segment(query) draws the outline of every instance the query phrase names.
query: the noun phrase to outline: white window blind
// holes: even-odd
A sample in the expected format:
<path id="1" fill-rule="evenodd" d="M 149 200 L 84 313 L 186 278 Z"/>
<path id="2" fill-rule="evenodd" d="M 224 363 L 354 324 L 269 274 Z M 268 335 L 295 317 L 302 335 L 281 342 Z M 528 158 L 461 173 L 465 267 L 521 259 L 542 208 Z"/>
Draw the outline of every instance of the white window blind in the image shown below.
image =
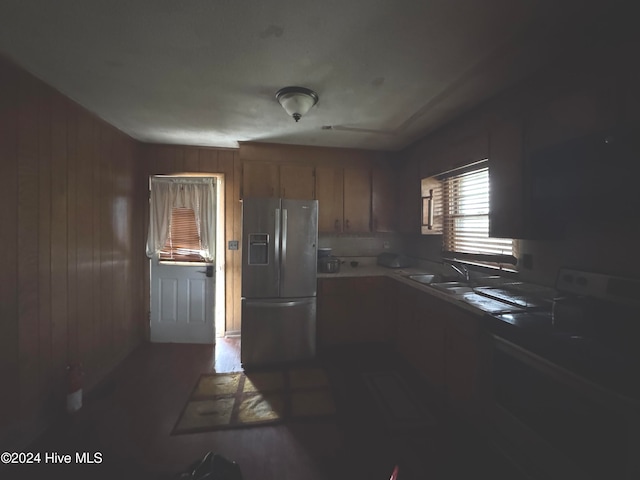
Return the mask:
<path id="1" fill-rule="evenodd" d="M 423 179 L 423 233 L 428 223 L 443 234 L 443 249 L 445 256 L 455 256 L 456 253 L 469 254 L 512 256 L 517 258 L 516 243 L 513 239 L 489 237 L 489 175 L 487 162 L 483 161 L 466 168 L 436 177 L 439 186 L 434 186 L 433 179 Z M 498 262 L 484 261 L 474 261 L 474 263 L 496 266 Z M 432 187 L 425 191 L 424 185 Z M 425 207 L 431 207 L 430 211 L 425 211 Z M 431 200 L 425 193 L 432 194 Z"/>
<path id="2" fill-rule="evenodd" d="M 202 245 L 198 227 L 193 209 L 173 207 L 171 217 L 169 235 L 164 247 L 160 252 L 160 260 L 164 260 L 194 262 L 201 262 L 205 261 L 202 255 Z"/>

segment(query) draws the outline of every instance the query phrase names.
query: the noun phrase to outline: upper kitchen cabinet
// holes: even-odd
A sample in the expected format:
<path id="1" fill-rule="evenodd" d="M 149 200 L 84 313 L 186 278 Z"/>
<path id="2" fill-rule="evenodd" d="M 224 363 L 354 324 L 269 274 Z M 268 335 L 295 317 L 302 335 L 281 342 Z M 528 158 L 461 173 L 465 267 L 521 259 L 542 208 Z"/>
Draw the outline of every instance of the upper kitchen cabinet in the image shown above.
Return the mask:
<path id="1" fill-rule="evenodd" d="M 371 225 L 374 232 L 391 232 L 396 230 L 394 213 L 395 209 L 395 198 L 396 172 L 387 166 L 375 166 L 372 170 L 372 195 L 371 199 L 372 217 Z"/>
<path id="2" fill-rule="evenodd" d="M 316 167 L 316 195 L 319 205 L 319 233 L 361 233 L 370 231 L 371 207 L 371 170 L 367 168 L 358 168 L 352 167 L 344 168 L 337 166 L 333 167 Z"/>
<path id="3" fill-rule="evenodd" d="M 294 199 L 314 199 L 314 168 L 310 165 L 299 165 L 279 164 L 268 162 L 243 162 L 243 197 L 278 197 Z"/>
<path id="4" fill-rule="evenodd" d="M 397 218 L 396 227 L 399 232 L 404 233 L 417 234 L 421 232 L 421 207 L 420 203 L 421 191 L 421 177 L 419 169 L 419 163 L 414 160 L 410 160 L 403 163 L 398 172 L 398 181 L 396 185 L 396 192 Z"/>
<path id="5" fill-rule="evenodd" d="M 244 162 L 242 168 L 242 197 L 275 197 L 279 196 L 280 187 L 279 176 L 279 169 L 277 164 L 266 162 Z"/>
<path id="6" fill-rule="evenodd" d="M 613 127 L 617 119 L 615 95 L 612 80 L 608 78 L 597 78 L 589 80 L 588 84 L 574 90 L 556 96 L 534 108 L 530 112 L 526 127 L 525 147 L 527 155 L 539 149 L 560 143 Z"/>
<path id="7" fill-rule="evenodd" d="M 349 233 L 370 232 L 371 210 L 371 172 L 369 168 L 344 168 L 344 232 Z"/>
<path id="8" fill-rule="evenodd" d="M 637 85 L 640 85 L 640 66 L 636 60 L 629 62 L 621 62 L 622 66 L 617 73 L 617 84 L 619 88 L 618 105 L 620 116 L 619 120 L 620 124 L 625 126 L 632 125 L 638 125 L 640 122 L 640 90 Z M 633 50 L 628 58 L 633 58 L 637 54 Z M 624 55 L 624 49 L 621 54 Z"/>
<path id="9" fill-rule="evenodd" d="M 490 132 L 489 155 L 490 202 L 489 227 L 490 237 L 509 238 L 523 238 L 524 223 L 523 218 L 524 185 L 523 172 L 524 168 L 523 163 L 524 147 L 523 143 L 524 133 L 522 120 L 514 118 L 498 123 Z"/>
<path id="10" fill-rule="evenodd" d="M 315 189 L 318 202 L 318 228 L 319 232 L 343 232 L 343 226 L 344 180 L 342 168 L 328 167 L 316 167 L 316 182 Z"/>
<path id="11" fill-rule="evenodd" d="M 314 170 L 313 166 L 307 165 L 290 165 L 284 164 L 280 166 L 279 178 L 280 194 L 282 198 L 311 200 L 315 198 L 314 191 L 315 184 L 314 179 Z"/>

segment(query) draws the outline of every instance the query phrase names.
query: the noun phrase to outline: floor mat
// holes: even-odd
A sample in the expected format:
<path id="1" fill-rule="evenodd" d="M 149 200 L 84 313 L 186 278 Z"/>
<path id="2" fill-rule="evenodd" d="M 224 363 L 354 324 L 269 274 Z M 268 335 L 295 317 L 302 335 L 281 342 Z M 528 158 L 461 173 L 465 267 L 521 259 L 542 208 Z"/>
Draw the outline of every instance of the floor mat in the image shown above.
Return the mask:
<path id="1" fill-rule="evenodd" d="M 181 414 L 171 434 L 191 433 L 222 429 L 269 425 L 293 419 L 309 419 L 334 415 L 336 411 L 335 405 L 326 372 L 321 368 L 293 368 L 283 370 L 213 374 L 205 374 L 200 377 Z"/>

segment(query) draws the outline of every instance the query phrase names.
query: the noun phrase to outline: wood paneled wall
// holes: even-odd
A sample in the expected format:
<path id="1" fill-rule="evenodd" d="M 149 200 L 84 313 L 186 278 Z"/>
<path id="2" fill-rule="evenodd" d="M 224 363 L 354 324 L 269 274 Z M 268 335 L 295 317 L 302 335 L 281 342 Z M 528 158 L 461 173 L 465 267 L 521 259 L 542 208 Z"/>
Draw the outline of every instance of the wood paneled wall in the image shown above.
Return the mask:
<path id="1" fill-rule="evenodd" d="M 143 182 L 148 182 L 149 175 L 164 174 L 199 173 L 224 174 L 225 194 L 225 252 L 226 300 L 225 304 L 226 318 L 226 334 L 240 334 L 241 304 L 241 250 L 230 250 L 226 248 L 229 240 L 237 240 L 241 242 L 241 206 L 240 201 L 241 167 L 237 150 L 200 147 L 161 145 L 142 145 Z M 144 278 L 145 286 L 145 299 L 149 298 L 149 264 L 147 260 Z M 146 311 L 149 308 L 147 299 Z M 145 191 L 149 189 L 146 183 Z"/>
<path id="2" fill-rule="evenodd" d="M 135 161 L 137 143 L 10 62 L 0 57 L 0 246 L 0 374 L 2 381 L 0 400 L 0 450 L 23 447 L 63 409 L 66 392 L 66 364 L 81 361 L 85 371 L 85 386 L 90 387 L 104 378 L 143 338 L 142 286 L 139 280 L 143 274 L 144 246 L 139 178 Z"/>

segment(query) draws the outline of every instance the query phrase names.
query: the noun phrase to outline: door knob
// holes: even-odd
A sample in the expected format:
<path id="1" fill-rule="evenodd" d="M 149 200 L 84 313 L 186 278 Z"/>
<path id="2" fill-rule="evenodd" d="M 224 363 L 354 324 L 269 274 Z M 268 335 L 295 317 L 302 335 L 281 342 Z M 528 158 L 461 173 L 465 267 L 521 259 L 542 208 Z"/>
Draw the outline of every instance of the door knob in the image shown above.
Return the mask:
<path id="1" fill-rule="evenodd" d="M 206 275 L 206 276 L 210 278 L 213 277 L 214 266 L 208 266 L 207 265 L 206 270 L 198 270 L 197 273 L 202 273 Z"/>

